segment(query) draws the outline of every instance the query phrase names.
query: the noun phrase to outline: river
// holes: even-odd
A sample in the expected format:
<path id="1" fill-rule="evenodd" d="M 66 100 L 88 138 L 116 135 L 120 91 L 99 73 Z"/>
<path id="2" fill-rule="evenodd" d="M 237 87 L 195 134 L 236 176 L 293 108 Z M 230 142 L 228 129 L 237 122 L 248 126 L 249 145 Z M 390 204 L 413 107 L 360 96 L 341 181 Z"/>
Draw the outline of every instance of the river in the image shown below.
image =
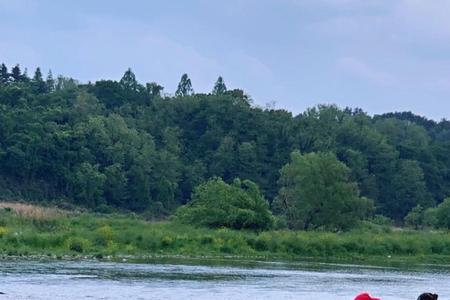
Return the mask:
<path id="1" fill-rule="evenodd" d="M 395 268 L 307 263 L 256 263 L 243 266 L 205 265 L 163 263 L 142 264 L 84 261 L 20 261 L 0 260 L 0 290 L 5 295 L 0 295 L 0 299 L 62 299 L 66 300 L 79 299 L 178 299 L 182 300 L 195 299 L 205 300 L 216 299 L 224 300 L 235 299 L 318 299 L 351 300 L 359 291 L 368 291 L 384 300 L 415 300 L 422 291 L 433 291 L 439 293 L 439 299 L 450 299 L 450 268 L 423 267 L 419 270 L 407 270 Z"/>

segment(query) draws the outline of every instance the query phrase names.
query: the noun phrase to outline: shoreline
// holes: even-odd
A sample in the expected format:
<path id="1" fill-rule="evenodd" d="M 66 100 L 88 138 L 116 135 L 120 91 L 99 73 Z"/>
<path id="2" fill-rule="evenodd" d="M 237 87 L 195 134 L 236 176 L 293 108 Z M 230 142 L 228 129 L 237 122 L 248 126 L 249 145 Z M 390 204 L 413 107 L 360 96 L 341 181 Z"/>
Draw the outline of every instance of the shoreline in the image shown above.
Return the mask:
<path id="1" fill-rule="evenodd" d="M 450 270 L 450 257 L 444 256 L 433 256 L 432 259 L 417 260 L 417 257 L 397 257 L 387 260 L 382 257 L 341 258 L 335 257 L 328 258 L 320 257 L 303 257 L 287 258 L 260 256 L 232 256 L 222 255 L 212 256 L 162 255 L 110 255 L 103 257 L 99 257 L 93 254 L 80 255 L 76 254 L 52 255 L 44 254 L 20 255 L 13 255 L 11 256 L 0 253 L 0 261 L 44 261 L 53 262 L 58 261 L 69 262 L 73 261 L 107 263 L 144 264 L 161 264 L 184 265 L 211 266 L 236 267 L 253 268 L 258 267 L 272 269 L 298 269 L 321 266 L 326 267 L 345 267 L 375 269 L 386 269 L 413 270 L 417 271 L 443 269 Z"/>

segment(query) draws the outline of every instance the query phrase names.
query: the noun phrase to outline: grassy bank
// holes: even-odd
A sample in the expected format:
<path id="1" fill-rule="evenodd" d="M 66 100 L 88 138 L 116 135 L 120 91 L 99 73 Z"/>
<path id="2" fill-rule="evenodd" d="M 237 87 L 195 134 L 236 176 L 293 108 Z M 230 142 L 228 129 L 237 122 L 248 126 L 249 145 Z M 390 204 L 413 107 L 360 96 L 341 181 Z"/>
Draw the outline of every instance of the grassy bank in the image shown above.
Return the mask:
<path id="1" fill-rule="evenodd" d="M 130 256 L 135 258 L 152 256 L 223 257 L 270 259 L 308 259 L 363 262 L 376 264 L 390 262 L 450 262 L 450 234 L 445 232 L 405 231 L 398 231 L 373 227 L 364 227 L 357 231 L 345 233 L 270 231 L 258 233 L 247 231 L 236 231 L 225 229 L 216 230 L 192 227 L 171 222 L 147 222 L 135 216 L 127 215 L 100 215 L 88 213 L 78 213 L 18 204 L 10 205 L 1 204 L 0 209 L 0 254 L 7 256 L 23 256 L 44 255 L 61 257 L 66 255 L 73 256 L 92 256 L 97 258 Z"/>

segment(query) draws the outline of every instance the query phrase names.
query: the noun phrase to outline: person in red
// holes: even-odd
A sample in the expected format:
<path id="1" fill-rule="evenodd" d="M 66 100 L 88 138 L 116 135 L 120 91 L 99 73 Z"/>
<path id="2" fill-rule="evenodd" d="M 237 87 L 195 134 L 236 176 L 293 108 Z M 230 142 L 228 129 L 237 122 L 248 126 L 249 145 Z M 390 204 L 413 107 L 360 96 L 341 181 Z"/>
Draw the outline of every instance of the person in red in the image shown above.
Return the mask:
<path id="1" fill-rule="evenodd" d="M 354 300 L 382 300 L 379 298 L 372 297 L 367 293 L 362 293 L 358 295 L 357 295 Z"/>

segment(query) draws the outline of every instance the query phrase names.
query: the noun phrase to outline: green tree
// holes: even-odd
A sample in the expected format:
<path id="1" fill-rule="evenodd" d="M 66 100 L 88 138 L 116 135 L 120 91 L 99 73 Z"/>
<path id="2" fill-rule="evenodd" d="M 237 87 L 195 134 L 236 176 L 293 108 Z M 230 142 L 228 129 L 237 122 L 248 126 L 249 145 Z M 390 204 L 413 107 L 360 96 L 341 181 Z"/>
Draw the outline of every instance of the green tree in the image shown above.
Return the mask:
<path id="1" fill-rule="evenodd" d="M 126 207 L 126 196 L 127 180 L 126 175 L 121 164 L 115 163 L 105 168 L 104 172 L 105 176 L 104 193 L 105 199 L 107 203 L 120 207 Z"/>
<path id="2" fill-rule="evenodd" d="M 120 81 L 120 85 L 126 90 L 131 91 L 137 91 L 138 87 L 138 83 L 136 79 L 135 75 L 132 71 L 131 68 L 128 68 L 126 72 L 124 74 Z"/>
<path id="3" fill-rule="evenodd" d="M 192 196 L 192 201 L 186 205 L 179 208 L 176 213 L 176 218 L 182 222 L 195 225 L 213 227 L 226 227 L 236 229 L 267 229 L 271 227 L 273 223 L 273 218 L 270 212 L 268 204 L 261 194 L 257 185 L 249 180 L 243 180 L 235 179 L 232 184 L 228 184 L 219 178 L 213 178 L 208 181 L 198 186 L 195 190 Z"/>
<path id="4" fill-rule="evenodd" d="M 450 198 L 446 198 L 442 203 L 438 205 L 435 211 L 436 225 L 439 229 L 440 228 L 450 229 Z"/>
<path id="5" fill-rule="evenodd" d="M 357 185 L 349 180 L 350 172 L 349 168 L 337 160 L 334 154 L 327 153 L 311 153 L 302 155 L 295 150 L 291 155 L 291 162 L 285 165 L 281 170 L 280 184 L 281 188 L 274 204 L 277 210 L 287 217 L 289 228 L 307 230 L 321 228 L 331 230 L 341 230 L 353 227 L 357 221 L 365 217 L 372 209 L 372 201 L 359 196 Z"/>
<path id="6" fill-rule="evenodd" d="M 424 215 L 425 211 L 423 207 L 419 205 L 417 205 L 408 213 L 404 219 L 405 226 L 409 226 L 418 229 L 423 225 L 424 221 Z"/>
<path id="7" fill-rule="evenodd" d="M 10 79 L 10 74 L 9 76 L 8 70 L 5 64 L 3 62 L 0 67 L 0 85 L 6 85 L 8 84 Z"/>
<path id="8" fill-rule="evenodd" d="M 214 95 L 223 95 L 226 93 L 227 89 L 222 77 L 220 76 L 219 76 L 214 86 L 212 93 Z"/>
<path id="9" fill-rule="evenodd" d="M 37 94 L 45 93 L 47 89 L 46 83 L 44 82 L 41 71 L 39 67 L 37 67 L 33 77 L 32 80 L 32 84 Z"/>
<path id="10" fill-rule="evenodd" d="M 20 67 L 18 64 L 14 66 L 11 71 L 11 76 L 13 81 L 16 82 L 22 81 L 22 74 L 20 68 Z"/>
<path id="11" fill-rule="evenodd" d="M 404 218 L 413 207 L 420 205 L 425 208 L 427 208 L 434 205 L 433 200 L 428 192 L 425 184 L 423 171 L 417 161 L 409 160 L 399 160 L 396 173 L 390 179 L 392 183 L 391 185 L 393 190 L 391 196 L 392 197 L 390 201 L 384 204 L 384 209 L 392 212 L 393 218 L 400 221 Z"/>
<path id="12" fill-rule="evenodd" d="M 424 211 L 423 220 L 423 226 L 427 227 L 432 228 L 438 227 L 438 223 L 437 214 L 438 209 L 434 207 L 433 208 L 429 208 Z"/>
<path id="13" fill-rule="evenodd" d="M 151 82 L 146 84 L 146 88 L 147 92 L 152 98 L 157 97 L 161 97 L 161 94 L 164 88 L 164 87 L 160 85 L 155 82 Z"/>
<path id="14" fill-rule="evenodd" d="M 222 140 L 218 148 L 213 155 L 212 162 L 210 166 L 210 171 L 214 176 L 218 176 L 223 178 L 226 180 L 230 180 L 234 177 L 235 173 L 235 143 L 232 137 L 226 135 Z"/>
<path id="15" fill-rule="evenodd" d="M 183 74 L 179 83 L 177 89 L 175 93 L 175 96 L 179 97 L 188 96 L 192 95 L 194 92 L 191 81 L 187 74 Z"/>
<path id="16" fill-rule="evenodd" d="M 106 176 L 98 170 L 98 165 L 94 166 L 87 162 L 84 162 L 78 166 L 74 174 L 73 183 L 74 196 L 77 201 L 82 204 L 91 207 L 95 207 L 103 203 L 103 190 Z"/>
<path id="17" fill-rule="evenodd" d="M 55 89 L 55 81 L 53 77 L 52 71 L 50 69 L 49 71 L 46 80 L 46 91 L 49 92 L 53 92 Z"/>

